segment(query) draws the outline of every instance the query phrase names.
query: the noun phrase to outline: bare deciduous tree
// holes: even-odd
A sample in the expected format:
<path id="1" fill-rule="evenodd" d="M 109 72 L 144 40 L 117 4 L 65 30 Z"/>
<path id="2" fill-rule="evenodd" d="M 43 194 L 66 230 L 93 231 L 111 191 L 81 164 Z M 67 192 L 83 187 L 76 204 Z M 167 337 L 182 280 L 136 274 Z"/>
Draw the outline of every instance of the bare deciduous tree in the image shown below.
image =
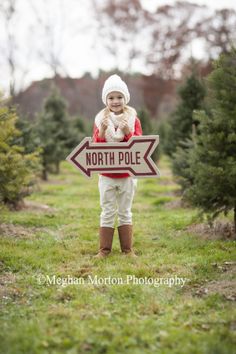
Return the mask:
<path id="1" fill-rule="evenodd" d="M 196 25 L 196 35 L 202 38 L 206 43 L 207 47 L 207 51 L 209 58 L 213 58 L 217 57 L 221 53 L 229 53 L 232 47 L 236 45 L 236 11 L 233 9 L 222 9 L 220 10 L 216 10 L 214 14 L 208 16 Z"/>
<path id="2" fill-rule="evenodd" d="M 144 34 L 147 29 L 149 17 L 149 13 L 143 8 L 139 0 L 131 0 L 128 2 L 125 0 L 108 0 L 101 2 L 96 0 L 92 0 L 95 15 L 98 25 L 98 33 L 99 39 L 107 51 L 113 56 L 114 66 L 121 70 L 129 72 L 132 70 L 133 61 L 141 58 L 142 59 L 145 48 L 145 43 L 140 43 L 140 38 L 144 38 Z"/>
<path id="3" fill-rule="evenodd" d="M 11 96 L 15 96 L 16 72 L 16 56 L 17 46 L 14 31 L 15 30 L 14 26 L 16 11 L 16 0 L 6 0 L 1 3 L 0 8 L 0 14 L 3 21 L 6 38 L 5 48 L 1 50 L 4 55 L 8 65 L 10 78 L 9 83 L 9 91 Z"/>
<path id="4" fill-rule="evenodd" d="M 153 25 L 151 48 L 146 60 L 147 64 L 153 68 L 154 73 L 161 77 L 166 79 L 175 77 L 184 59 L 183 58 L 187 48 L 191 42 L 195 37 L 195 33 L 194 31 L 196 20 L 200 13 L 204 12 L 204 7 L 194 4 L 186 2 L 177 2 L 174 6 L 168 5 L 159 7 L 153 15 L 152 21 Z"/>
<path id="5" fill-rule="evenodd" d="M 207 61 L 221 52 L 225 52 L 229 51 L 230 47 L 235 44 L 236 22 L 236 15 L 234 10 L 226 10 L 228 9 L 216 10 L 213 14 L 207 6 L 202 6 L 184 1 L 177 2 L 173 5 L 167 5 L 158 7 L 156 12 L 152 13 L 145 10 L 142 6 L 140 0 L 131 0 L 128 2 L 124 0 L 108 0 L 104 1 L 96 0 L 91 0 L 93 3 L 94 11 L 99 25 L 98 30 L 105 56 L 107 52 L 112 56 L 116 67 L 129 72 L 133 69 L 133 62 L 137 60 L 151 70 L 148 71 L 165 79 L 176 77 L 181 73 L 181 69 L 192 54 L 192 48 L 195 40 L 200 40 L 202 47 L 205 40 L 207 47 L 204 56 Z M 126 65 L 121 66 L 122 58 Z"/>
<path id="6" fill-rule="evenodd" d="M 63 73 L 69 76 L 66 69 L 66 65 L 64 64 L 62 59 L 63 47 L 62 33 L 64 29 L 65 30 L 63 22 L 63 0 L 58 1 L 57 8 L 57 12 L 60 15 L 56 18 L 50 9 L 50 5 L 48 1 L 45 0 L 39 4 L 42 10 L 40 12 L 36 4 L 33 0 L 29 0 L 30 5 L 35 19 L 35 25 L 32 29 L 35 33 L 38 40 L 42 42 L 42 46 L 37 47 L 37 53 L 39 57 L 40 61 L 46 63 L 52 71 L 55 76 Z M 60 21 L 58 28 L 55 23 L 56 19 Z"/>

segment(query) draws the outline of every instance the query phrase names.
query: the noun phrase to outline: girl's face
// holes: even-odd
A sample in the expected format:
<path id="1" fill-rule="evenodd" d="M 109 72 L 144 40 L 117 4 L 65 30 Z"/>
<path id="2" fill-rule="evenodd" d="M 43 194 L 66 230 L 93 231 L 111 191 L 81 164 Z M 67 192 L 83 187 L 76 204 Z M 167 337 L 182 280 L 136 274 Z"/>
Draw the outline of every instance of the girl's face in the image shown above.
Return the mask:
<path id="1" fill-rule="evenodd" d="M 107 99 L 107 105 L 110 110 L 116 114 L 118 114 L 122 113 L 125 105 L 125 100 L 123 94 L 122 94 L 119 92 L 112 92 L 108 94 Z"/>

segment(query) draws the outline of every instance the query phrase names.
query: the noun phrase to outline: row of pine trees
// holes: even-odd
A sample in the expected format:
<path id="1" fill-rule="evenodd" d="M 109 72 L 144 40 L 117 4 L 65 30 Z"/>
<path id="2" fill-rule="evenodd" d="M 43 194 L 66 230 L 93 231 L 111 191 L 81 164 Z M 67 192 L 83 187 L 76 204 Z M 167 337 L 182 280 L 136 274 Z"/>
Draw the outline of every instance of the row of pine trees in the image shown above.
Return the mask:
<path id="1" fill-rule="evenodd" d="M 183 198 L 187 200 L 191 205 L 195 206 L 212 220 L 221 213 L 227 214 L 233 210 L 234 216 L 234 225 L 236 231 L 236 165 L 235 161 L 236 153 L 236 50 L 232 49 L 230 53 L 222 55 L 214 64 L 214 70 L 204 81 L 200 79 L 195 69 L 180 88 L 178 94 L 180 99 L 176 109 L 168 120 L 158 126 L 158 131 L 160 138 L 160 148 L 153 158 L 159 159 L 162 152 L 166 154 L 171 158 L 173 172 L 182 188 Z M 54 88 L 44 104 L 42 112 L 37 116 L 36 123 L 31 124 L 26 120 L 18 119 L 15 109 L 0 97 L 0 203 L 10 205 L 15 207 L 20 204 L 25 196 L 31 193 L 39 175 L 46 180 L 49 173 L 60 173 L 60 163 L 77 144 L 86 136 L 91 136 L 93 127 L 80 118 L 69 118 L 65 101 Z M 145 135 L 156 133 L 157 126 L 152 123 L 146 110 L 142 109 L 138 112 Z"/>
<path id="2" fill-rule="evenodd" d="M 163 151 L 171 157 L 173 172 L 182 188 L 183 198 L 201 211 L 201 215 L 206 215 L 211 223 L 220 213 L 228 214 L 232 210 L 234 217 L 234 232 L 236 237 L 236 117 L 236 50 L 232 49 L 230 53 L 222 55 L 214 64 L 214 69 L 203 82 L 194 71 L 179 91 L 180 101 L 168 124 L 160 127 L 163 134 L 164 142 Z"/>
<path id="3" fill-rule="evenodd" d="M 45 101 L 42 110 L 35 119 L 35 123 L 31 123 L 26 119 L 19 118 L 16 112 L 16 108 L 11 106 L 7 101 L 0 97 L 0 194 L 0 205 L 6 205 L 13 208 L 20 208 L 23 203 L 23 198 L 32 193 L 37 182 L 41 178 L 47 181 L 49 173 L 60 173 L 60 162 L 65 159 L 69 153 L 86 135 L 90 135 L 91 128 L 89 124 L 86 124 L 85 120 L 79 117 L 69 117 L 67 111 L 67 104 L 54 86 L 51 94 Z"/>

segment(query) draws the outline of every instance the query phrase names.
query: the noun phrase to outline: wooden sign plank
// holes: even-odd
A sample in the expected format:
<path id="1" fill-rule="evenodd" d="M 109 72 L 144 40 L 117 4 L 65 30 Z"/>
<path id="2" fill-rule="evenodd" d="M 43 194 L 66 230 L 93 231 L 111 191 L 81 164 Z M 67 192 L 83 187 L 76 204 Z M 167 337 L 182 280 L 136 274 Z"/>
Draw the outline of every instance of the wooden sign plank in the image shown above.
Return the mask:
<path id="1" fill-rule="evenodd" d="M 151 158 L 151 155 L 155 149 L 159 142 L 159 135 L 150 135 L 148 136 L 133 136 L 128 142 L 110 143 L 94 143 L 90 137 L 84 138 L 78 146 L 70 153 L 66 159 L 68 161 L 74 165 L 87 177 L 91 177 L 91 173 L 122 173 L 126 172 L 130 174 L 130 176 L 137 177 L 158 177 L 160 174 L 157 167 Z"/>

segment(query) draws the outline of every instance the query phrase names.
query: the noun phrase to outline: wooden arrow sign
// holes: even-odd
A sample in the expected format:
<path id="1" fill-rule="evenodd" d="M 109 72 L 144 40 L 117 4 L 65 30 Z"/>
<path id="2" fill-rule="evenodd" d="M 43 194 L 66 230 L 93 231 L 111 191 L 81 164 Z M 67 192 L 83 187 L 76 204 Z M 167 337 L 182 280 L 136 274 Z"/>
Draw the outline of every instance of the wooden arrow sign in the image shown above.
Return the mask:
<path id="1" fill-rule="evenodd" d="M 137 177 L 158 177 L 160 174 L 157 167 L 151 158 L 151 155 L 155 149 L 159 142 L 159 135 L 151 135 L 149 136 L 133 136 L 128 142 L 110 143 L 93 143 L 91 138 L 87 137 L 83 139 L 79 145 L 70 153 L 66 159 L 68 161 L 74 165 L 87 177 L 91 177 L 91 173 L 122 173 L 126 172 L 130 174 L 130 176 Z"/>

